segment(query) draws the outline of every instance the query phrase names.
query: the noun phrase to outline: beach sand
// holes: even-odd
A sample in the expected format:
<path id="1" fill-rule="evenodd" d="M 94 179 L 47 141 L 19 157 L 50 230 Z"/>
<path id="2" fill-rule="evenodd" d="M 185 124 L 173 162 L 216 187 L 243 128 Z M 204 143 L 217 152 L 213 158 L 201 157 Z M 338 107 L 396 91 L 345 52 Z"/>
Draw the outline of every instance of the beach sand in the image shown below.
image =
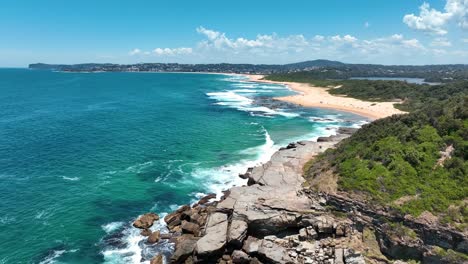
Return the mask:
<path id="1" fill-rule="evenodd" d="M 396 114 L 405 114 L 406 112 L 399 110 L 394 107 L 395 102 L 375 102 L 363 101 L 358 99 L 342 96 L 331 95 L 328 90 L 333 88 L 316 87 L 305 83 L 285 82 L 280 82 L 265 80 L 260 80 L 265 76 L 261 75 L 246 75 L 250 81 L 268 83 L 285 84 L 291 89 L 299 93 L 300 94 L 295 95 L 275 98 L 275 99 L 300 105 L 306 107 L 312 107 L 334 109 L 353 113 L 373 119 L 373 120 L 387 117 Z"/>

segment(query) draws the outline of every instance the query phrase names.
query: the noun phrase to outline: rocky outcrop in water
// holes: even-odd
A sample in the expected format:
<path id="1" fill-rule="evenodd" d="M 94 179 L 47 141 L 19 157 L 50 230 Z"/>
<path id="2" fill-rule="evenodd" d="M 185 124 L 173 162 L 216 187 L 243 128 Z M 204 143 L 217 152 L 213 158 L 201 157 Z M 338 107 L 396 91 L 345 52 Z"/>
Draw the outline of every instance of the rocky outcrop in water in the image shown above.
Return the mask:
<path id="1" fill-rule="evenodd" d="M 267 163 L 247 170 L 241 177 L 247 179 L 247 186 L 232 187 L 219 201 L 213 201 L 214 195 L 203 198 L 193 206 L 185 205 L 164 218 L 170 233 L 167 238 L 175 243 L 175 250 L 169 262 L 174 263 L 314 263 L 356 264 L 367 263 L 391 263 L 391 259 L 417 259 L 425 263 L 447 263 L 454 257 L 440 256 L 440 250 L 453 250 L 466 253 L 468 242 L 465 234 L 441 227 L 427 225 L 414 220 L 394 215 L 383 208 L 374 208 L 365 203 L 349 199 L 344 196 L 319 193 L 303 188 L 302 168 L 306 161 L 353 133 L 354 129 L 342 129 L 340 134 L 315 142 L 304 141 L 291 144 L 275 153 Z M 144 228 L 150 224 L 141 217 L 138 226 Z M 402 232 L 409 235 L 402 236 Z"/>

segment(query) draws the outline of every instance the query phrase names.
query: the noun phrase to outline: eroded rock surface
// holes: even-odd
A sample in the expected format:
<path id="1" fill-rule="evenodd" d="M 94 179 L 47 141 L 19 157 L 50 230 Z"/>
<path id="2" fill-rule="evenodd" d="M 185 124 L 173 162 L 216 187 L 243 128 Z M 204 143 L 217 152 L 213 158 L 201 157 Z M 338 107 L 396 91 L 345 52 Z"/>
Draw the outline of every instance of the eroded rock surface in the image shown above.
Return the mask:
<path id="1" fill-rule="evenodd" d="M 326 194 L 303 188 L 302 169 L 305 163 L 318 153 L 324 151 L 352 133 L 355 129 L 340 129 L 340 135 L 322 138 L 317 142 L 306 141 L 293 143 L 275 153 L 267 163 L 249 169 L 239 177 L 247 179 L 247 186 L 238 186 L 225 191 L 220 201 L 214 201 L 214 193 L 206 196 L 193 206 L 185 205 L 164 218 L 170 233 L 158 236 L 158 240 L 163 237 L 175 243 L 175 250 L 170 263 L 251 263 L 317 263 L 352 264 L 375 263 L 391 263 L 390 258 L 414 258 L 423 259 L 422 263 L 438 261 L 442 263 L 453 256 L 440 256 L 440 250 L 434 246 L 466 252 L 468 245 L 466 234 L 434 225 L 428 225 L 418 220 L 398 218 L 381 208 L 372 208 L 366 203 L 347 199 L 336 192 Z M 150 214 L 141 217 L 134 223 L 135 227 L 141 228 L 144 235 L 149 235 L 148 242 L 155 233 L 148 230 L 157 218 Z M 408 226 L 418 231 L 406 238 L 395 236 L 387 221 L 402 222 L 404 227 Z M 333 206 L 334 212 L 328 209 Z"/>

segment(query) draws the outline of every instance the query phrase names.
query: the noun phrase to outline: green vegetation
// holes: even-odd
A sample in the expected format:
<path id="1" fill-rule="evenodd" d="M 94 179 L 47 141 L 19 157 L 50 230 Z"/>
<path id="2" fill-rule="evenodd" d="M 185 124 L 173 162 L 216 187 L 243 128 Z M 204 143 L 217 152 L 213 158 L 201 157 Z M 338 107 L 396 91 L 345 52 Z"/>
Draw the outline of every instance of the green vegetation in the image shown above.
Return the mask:
<path id="1" fill-rule="evenodd" d="M 338 188 L 344 191 L 364 195 L 372 202 L 390 206 L 402 212 L 417 216 L 425 210 L 442 217 L 445 222 L 464 227 L 468 216 L 468 211 L 465 201 L 468 195 L 468 81 L 462 81 L 433 86 L 411 84 L 395 81 L 343 80 L 316 80 L 312 73 L 295 73 L 267 76 L 271 80 L 305 82 L 328 87 L 341 87 L 331 89 L 331 93 L 375 101 L 402 100 L 398 108 L 411 112 L 406 115 L 395 116 L 375 121 L 359 130 L 351 137 L 341 142 L 337 148 L 328 150 L 306 165 L 304 169 L 306 178 L 312 187 L 313 179 L 330 172 L 338 175 Z M 441 159 L 442 155 L 441 151 L 447 152 L 448 157 Z"/>
<path id="2" fill-rule="evenodd" d="M 403 81 L 373 80 L 342 80 L 320 79 L 325 76 L 322 76 L 314 72 L 294 72 L 296 73 L 270 75 L 266 77 L 268 80 L 279 81 L 286 81 L 308 83 L 317 86 L 330 88 L 329 93 L 337 95 L 342 95 L 369 101 L 398 101 L 402 103 L 396 105 L 396 107 L 404 111 L 411 111 L 419 109 L 423 106 L 430 103 L 437 102 L 448 99 L 450 97 L 466 93 L 466 81 L 453 82 L 441 85 L 427 85 L 411 84 Z"/>
<path id="3" fill-rule="evenodd" d="M 327 151 L 318 158 L 309 168 L 306 177 L 311 178 L 329 168 L 339 175 L 339 188 L 343 190 L 361 192 L 367 194 L 374 201 L 379 203 L 390 204 L 403 197 L 410 197 L 400 204 L 394 202 L 394 206 L 407 213 L 417 215 L 426 210 L 431 212 L 446 213 L 450 205 L 459 203 L 468 196 L 468 160 L 468 96 L 459 96 L 437 103 L 430 104 L 423 110 L 419 110 L 407 115 L 395 116 L 375 121 L 359 130 L 350 138 L 342 142 L 336 149 Z M 443 164 L 437 165 L 441 156 L 440 151 L 451 145 L 454 149 L 450 158 L 446 159 Z M 465 219 L 468 215 L 466 209 L 457 211 L 456 219 Z"/>
<path id="4" fill-rule="evenodd" d="M 434 246 L 434 253 L 435 253 L 442 258 L 443 261 L 447 263 L 466 263 L 468 260 L 468 255 L 458 252 L 455 251 L 450 249 L 446 250 L 442 248 Z"/>

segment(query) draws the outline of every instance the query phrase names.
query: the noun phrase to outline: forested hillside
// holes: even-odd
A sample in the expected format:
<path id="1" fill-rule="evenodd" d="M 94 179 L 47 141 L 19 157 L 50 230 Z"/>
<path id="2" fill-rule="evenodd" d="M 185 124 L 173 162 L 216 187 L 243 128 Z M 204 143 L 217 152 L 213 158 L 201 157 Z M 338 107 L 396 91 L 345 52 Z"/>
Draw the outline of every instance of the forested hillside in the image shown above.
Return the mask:
<path id="1" fill-rule="evenodd" d="M 467 199 L 468 195 L 468 82 L 455 82 L 437 86 L 420 85 L 391 81 L 363 81 L 359 80 L 339 81 L 318 81 L 310 80 L 306 81 L 315 84 L 341 85 L 341 87 L 332 89 L 331 93 L 369 100 L 403 100 L 399 108 L 410 111 L 409 114 L 394 116 L 372 122 L 356 132 L 352 137 L 341 142 L 337 148 L 328 150 L 309 163 L 305 170 L 305 177 L 313 187 L 317 187 L 315 179 L 322 175 L 338 175 L 338 190 L 358 195 L 373 203 L 389 206 L 403 213 L 407 213 L 417 216 L 426 210 L 438 216 L 442 222 L 450 224 L 464 230 L 468 219 Z"/>

